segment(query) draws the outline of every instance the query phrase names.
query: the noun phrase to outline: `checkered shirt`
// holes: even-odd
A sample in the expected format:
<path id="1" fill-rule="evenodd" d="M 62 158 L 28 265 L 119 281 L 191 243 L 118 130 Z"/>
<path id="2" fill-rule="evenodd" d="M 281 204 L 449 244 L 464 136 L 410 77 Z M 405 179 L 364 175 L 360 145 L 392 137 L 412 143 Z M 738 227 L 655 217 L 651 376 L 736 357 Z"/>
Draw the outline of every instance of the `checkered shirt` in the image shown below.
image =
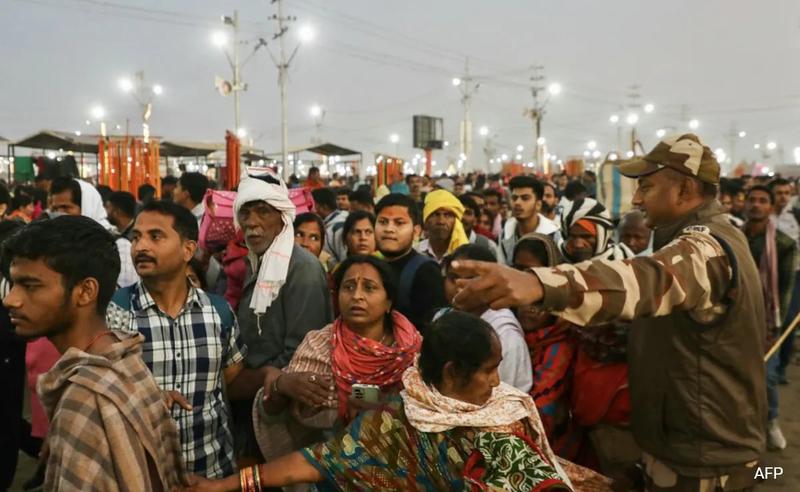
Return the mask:
<path id="1" fill-rule="evenodd" d="M 173 390 L 182 393 L 194 408 L 189 412 L 176 405 L 170 411 L 178 425 L 183 456 L 189 472 L 210 478 L 219 478 L 232 474 L 235 469 L 230 415 L 223 391 L 223 368 L 243 361 L 246 349 L 239 332 L 238 323 L 234 322 L 232 329 L 223 327 L 221 318 L 207 294 L 201 290 L 190 287 L 187 303 L 175 319 L 162 312 L 140 281 L 132 289 L 129 311 L 112 302 L 106 315 L 109 328 L 142 333 L 145 338 L 143 359 L 162 390 Z"/>

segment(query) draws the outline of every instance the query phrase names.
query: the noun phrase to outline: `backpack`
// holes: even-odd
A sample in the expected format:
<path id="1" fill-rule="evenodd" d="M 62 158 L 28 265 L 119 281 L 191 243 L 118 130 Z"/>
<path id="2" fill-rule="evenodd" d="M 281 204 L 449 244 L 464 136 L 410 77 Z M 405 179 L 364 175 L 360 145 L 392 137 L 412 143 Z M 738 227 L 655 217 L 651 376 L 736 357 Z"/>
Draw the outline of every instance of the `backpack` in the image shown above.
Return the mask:
<path id="1" fill-rule="evenodd" d="M 293 188 L 288 190 L 290 200 L 294 203 L 296 210 L 296 214 L 299 214 L 314 211 L 315 206 L 312 194 L 310 190 L 306 188 Z"/>
<path id="2" fill-rule="evenodd" d="M 203 291 L 209 298 L 214 309 L 220 317 L 222 325 L 223 331 L 232 329 L 235 324 L 235 318 L 232 310 L 229 304 L 223 297 Z M 136 284 L 130 286 L 118 289 L 113 295 L 111 301 L 125 311 L 131 311 L 131 298 Z"/>
<path id="3" fill-rule="evenodd" d="M 205 212 L 201 221 L 199 233 L 199 244 L 202 249 L 214 252 L 225 248 L 229 241 L 235 238 L 235 228 L 233 218 L 233 206 L 237 192 L 208 189 L 203 199 L 205 206 Z"/>
<path id="4" fill-rule="evenodd" d="M 410 297 L 414 279 L 420 267 L 429 262 L 436 262 L 433 258 L 423 254 L 416 254 L 409 262 L 402 271 L 399 280 L 397 305 L 396 309 L 401 312 L 409 312 L 411 305 L 411 301 Z"/>

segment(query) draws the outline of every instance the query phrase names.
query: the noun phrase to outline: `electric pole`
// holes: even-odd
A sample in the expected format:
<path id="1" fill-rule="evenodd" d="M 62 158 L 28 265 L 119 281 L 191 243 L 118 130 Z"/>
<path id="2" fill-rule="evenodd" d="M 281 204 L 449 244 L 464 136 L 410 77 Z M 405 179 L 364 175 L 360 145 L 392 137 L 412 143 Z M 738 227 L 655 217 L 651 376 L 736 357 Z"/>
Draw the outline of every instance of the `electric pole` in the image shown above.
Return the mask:
<path id="1" fill-rule="evenodd" d="M 215 84 L 222 95 L 226 96 L 232 92 L 234 103 L 234 131 L 240 138 L 244 136 L 246 130 L 241 126 L 240 93 L 247 90 L 247 84 L 242 81 L 242 69 L 262 46 L 266 46 L 266 42 L 263 38 L 259 38 L 252 51 L 243 62 L 240 57 L 240 46 L 250 42 L 240 40 L 239 30 L 240 24 L 238 10 L 234 10 L 233 16 L 221 16 L 224 24 L 231 27 L 233 35 L 232 44 L 232 54 L 225 48 L 228 44 L 227 36 L 220 32 L 214 34 L 214 43 L 222 48 L 232 70 L 233 78 L 230 83 L 217 77 Z"/>
<path id="2" fill-rule="evenodd" d="M 533 126 L 534 146 L 533 161 L 537 169 L 545 174 L 549 174 L 549 166 L 545 157 L 545 148 L 546 141 L 542 134 L 541 130 L 543 117 L 546 112 L 546 108 L 552 96 L 558 95 L 561 91 L 561 85 L 557 83 L 552 83 L 546 87 L 544 85 L 545 76 L 543 75 L 544 65 L 536 65 L 531 67 L 532 75 L 530 78 L 531 84 L 531 92 L 533 99 L 533 107 L 524 110 L 523 115 L 530 118 Z"/>
<path id="3" fill-rule="evenodd" d="M 273 40 L 278 40 L 280 52 L 278 60 L 270 50 L 271 56 L 278 70 L 278 80 L 281 102 L 281 133 L 282 161 L 283 169 L 282 176 L 287 183 L 291 174 L 296 171 L 296 162 L 293 166 L 293 169 L 289 170 L 288 155 L 288 120 L 287 95 L 288 71 L 291 63 L 298 51 L 300 44 L 298 44 L 287 58 L 285 36 L 289 29 L 287 23 L 298 20 L 295 16 L 283 16 L 283 0 L 272 0 L 273 4 L 277 3 L 277 14 L 271 15 L 270 20 L 276 21 L 278 29 L 273 36 Z M 300 41 L 309 41 L 313 35 L 312 31 L 300 29 Z"/>
<path id="4" fill-rule="evenodd" d="M 731 166 L 736 166 L 736 159 L 735 155 L 736 149 L 736 144 L 737 140 L 746 136 L 746 132 L 738 130 L 736 122 L 732 122 L 730 128 L 728 132 L 725 136 L 728 141 L 728 160 Z M 720 164 L 722 167 L 725 163 L 721 162 Z M 722 169 L 726 172 L 728 170 Z"/>
<path id="5" fill-rule="evenodd" d="M 233 64 L 234 68 L 233 75 L 233 88 L 234 96 L 235 118 L 235 131 L 238 135 L 241 127 L 240 108 L 241 73 L 241 69 L 239 57 L 239 21 L 238 10 L 234 10 L 233 18 L 231 23 L 233 31 Z"/>
<path id="6" fill-rule="evenodd" d="M 544 108 L 539 98 L 540 93 L 545 89 L 542 85 L 545 77 L 542 73 L 544 69 L 544 65 L 536 65 L 532 67 L 532 74 L 530 78 L 531 84 L 531 93 L 533 98 L 534 104 L 532 108 L 526 110 L 525 114 L 531 119 L 533 127 L 533 161 L 538 171 L 543 164 L 541 153 L 541 123 L 544 112 Z"/>
<path id="7" fill-rule="evenodd" d="M 629 86 L 629 91 L 627 95 L 628 101 L 628 107 L 630 111 L 625 120 L 631 125 L 630 142 L 630 149 L 635 155 L 637 138 L 636 124 L 638 123 L 639 117 L 638 111 L 642 108 L 640 100 L 641 96 L 640 91 L 641 86 L 637 84 Z"/>
<path id="8" fill-rule="evenodd" d="M 461 95 L 461 101 L 464 115 L 460 128 L 460 158 L 466 161 L 467 170 L 474 169 L 472 165 L 472 133 L 471 110 L 471 98 L 477 91 L 481 84 L 474 80 L 470 74 L 469 69 L 469 57 L 465 62 L 465 67 L 464 74 L 459 78 L 453 78 L 453 85 L 459 88 Z"/>
<path id="9" fill-rule="evenodd" d="M 282 134 L 281 146 L 282 152 L 283 174 L 284 181 L 287 182 L 290 175 L 288 163 L 288 120 L 287 97 L 286 84 L 287 86 L 288 64 L 285 54 L 285 34 L 289 28 L 283 24 L 290 19 L 283 18 L 283 0 L 273 0 L 273 3 L 277 2 L 277 17 L 278 31 L 275 36 L 279 39 L 280 51 L 279 80 L 279 85 L 281 104 L 281 128 Z"/>

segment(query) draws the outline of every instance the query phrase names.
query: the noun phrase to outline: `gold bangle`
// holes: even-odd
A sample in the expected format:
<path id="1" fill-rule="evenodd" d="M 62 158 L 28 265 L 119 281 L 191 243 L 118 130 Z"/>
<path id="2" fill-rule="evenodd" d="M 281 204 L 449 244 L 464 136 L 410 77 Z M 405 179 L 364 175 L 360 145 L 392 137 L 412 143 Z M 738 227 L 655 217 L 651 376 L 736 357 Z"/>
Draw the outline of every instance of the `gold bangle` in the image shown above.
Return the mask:
<path id="1" fill-rule="evenodd" d="M 255 478 L 256 490 L 259 492 L 263 489 L 261 482 L 260 472 L 259 467 L 260 465 L 257 464 L 253 466 L 253 467 Z"/>
<path id="2" fill-rule="evenodd" d="M 254 475 L 252 467 L 248 467 L 247 470 L 248 470 L 247 489 L 248 492 L 255 492 L 257 491 L 255 483 Z"/>
<path id="3" fill-rule="evenodd" d="M 240 478 L 240 488 L 243 492 L 246 491 L 245 469 L 241 469 L 239 474 Z"/>

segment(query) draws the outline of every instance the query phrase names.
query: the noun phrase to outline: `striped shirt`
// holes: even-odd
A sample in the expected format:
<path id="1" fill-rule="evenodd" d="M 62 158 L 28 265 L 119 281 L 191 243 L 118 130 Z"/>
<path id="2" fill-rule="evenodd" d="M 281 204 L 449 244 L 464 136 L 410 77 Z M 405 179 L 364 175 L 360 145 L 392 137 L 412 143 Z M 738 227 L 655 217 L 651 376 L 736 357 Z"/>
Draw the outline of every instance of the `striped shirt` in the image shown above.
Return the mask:
<path id="1" fill-rule="evenodd" d="M 129 311 L 112 302 L 107 310 L 107 321 L 110 328 L 141 333 L 145 338 L 143 358 L 162 390 L 179 392 L 190 402 L 194 410 L 188 411 L 176 405 L 170 410 L 180 429 L 182 451 L 189 471 L 210 478 L 218 478 L 232 474 L 235 470 L 230 413 L 223 394 L 223 369 L 243 361 L 245 349 L 235 320 L 232 327 L 223 326 L 222 318 L 215 308 L 208 294 L 198 289 L 190 288 L 185 306 L 174 320 L 160 310 L 141 282 L 132 289 Z"/>

